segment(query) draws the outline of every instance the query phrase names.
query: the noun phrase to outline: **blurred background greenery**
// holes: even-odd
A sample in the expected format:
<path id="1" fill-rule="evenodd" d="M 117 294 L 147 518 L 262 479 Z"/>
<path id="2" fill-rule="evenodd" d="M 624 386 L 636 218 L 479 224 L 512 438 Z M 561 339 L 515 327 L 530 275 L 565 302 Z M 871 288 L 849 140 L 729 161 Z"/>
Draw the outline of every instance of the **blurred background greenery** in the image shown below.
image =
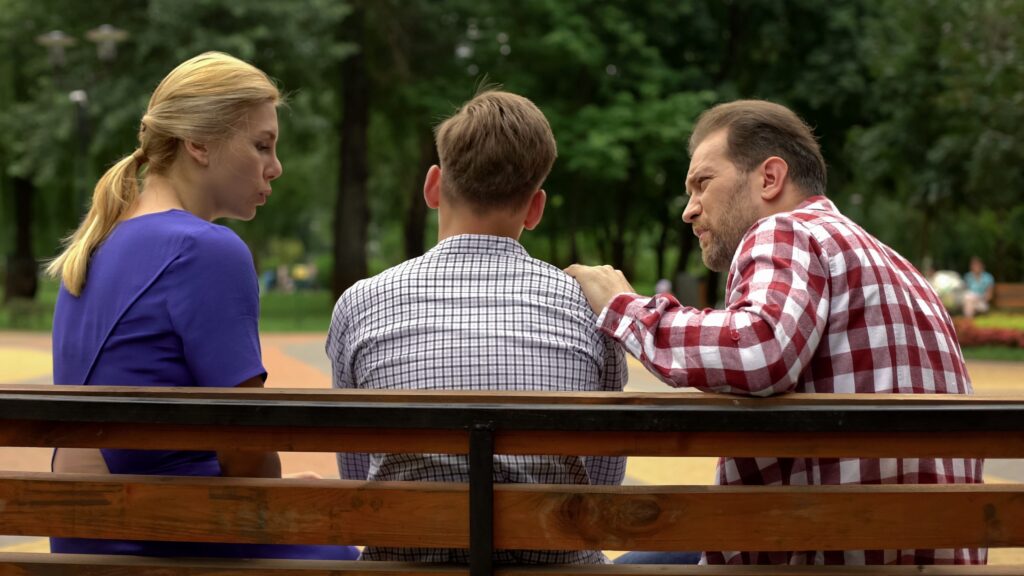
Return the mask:
<path id="1" fill-rule="evenodd" d="M 830 171 L 829 194 L 842 210 L 921 267 L 965 271 L 970 255 L 981 255 L 998 282 L 1024 281 L 1024 0 L 681 0 L 676 2 L 561 0 L 295 0 L 0 0 L 0 217 L 0 274 L 4 279 L 0 326 L 47 330 L 56 286 L 38 278 L 39 262 L 51 257 L 81 216 L 98 175 L 134 147 L 136 130 L 153 87 L 176 64 L 205 50 L 221 50 L 249 60 L 276 78 L 290 99 L 282 113 L 279 154 L 286 170 L 268 204 L 251 223 L 230 223 L 251 247 L 265 287 L 263 330 L 325 330 L 334 297 L 354 282 L 421 253 L 434 244 L 435 222 L 421 200 L 422 177 L 436 158 L 431 129 L 486 80 L 533 99 L 549 117 L 559 144 L 559 158 L 547 183 L 550 204 L 540 227 L 522 238 L 532 255 L 561 266 L 574 262 L 609 263 L 624 270 L 640 291 L 650 292 L 658 278 L 677 279 L 682 271 L 714 296 L 723 282 L 703 269 L 691 230 L 681 222 L 687 138 L 697 114 L 713 103 L 743 97 L 767 98 L 793 107 L 817 130 Z"/>

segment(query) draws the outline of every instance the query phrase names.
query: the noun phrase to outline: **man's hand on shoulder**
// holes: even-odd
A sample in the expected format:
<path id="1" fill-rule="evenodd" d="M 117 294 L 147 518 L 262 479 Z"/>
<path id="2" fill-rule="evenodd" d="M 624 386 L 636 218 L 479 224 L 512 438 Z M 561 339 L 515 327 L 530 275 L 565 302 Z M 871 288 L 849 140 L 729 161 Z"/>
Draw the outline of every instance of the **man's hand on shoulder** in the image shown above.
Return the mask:
<path id="1" fill-rule="evenodd" d="M 595 313 L 600 314 L 615 296 L 622 293 L 631 293 L 635 291 L 621 271 L 607 265 L 594 267 L 574 264 L 565 269 L 565 272 L 577 280 Z"/>

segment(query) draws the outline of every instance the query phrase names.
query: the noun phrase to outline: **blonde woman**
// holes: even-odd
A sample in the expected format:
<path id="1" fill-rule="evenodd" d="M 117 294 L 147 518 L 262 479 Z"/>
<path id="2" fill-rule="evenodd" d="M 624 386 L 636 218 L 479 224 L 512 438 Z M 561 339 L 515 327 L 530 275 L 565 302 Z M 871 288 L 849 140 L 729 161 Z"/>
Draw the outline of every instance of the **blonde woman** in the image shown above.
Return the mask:
<path id="1" fill-rule="evenodd" d="M 262 364 L 258 330 L 259 309 L 257 279 L 251 254 L 236 233 L 212 222 L 223 217 L 249 221 L 266 201 L 283 168 L 276 155 L 280 93 L 265 72 L 223 53 L 205 53 L 178 65 L 156 88 L 139 128 L 139 147 L 108 170 L 96 185 L 90 210 L 47 271 L 63 281 L 54 314 L 53 344 L 54 378 L 58 385 L 262 386 L 267 374 Z M 53 468 L 56 472 L 107 472 L 119 474 L 280 477 L 280 464 L 277 453 L 62 449 L 54 453 Z M 355 559 L 357 550 L 347 547 L 307 546 L 273 546 L 66 539 L 53 538 L 50 545 L 54 552 L 187 556 L 320 558 Z"/>

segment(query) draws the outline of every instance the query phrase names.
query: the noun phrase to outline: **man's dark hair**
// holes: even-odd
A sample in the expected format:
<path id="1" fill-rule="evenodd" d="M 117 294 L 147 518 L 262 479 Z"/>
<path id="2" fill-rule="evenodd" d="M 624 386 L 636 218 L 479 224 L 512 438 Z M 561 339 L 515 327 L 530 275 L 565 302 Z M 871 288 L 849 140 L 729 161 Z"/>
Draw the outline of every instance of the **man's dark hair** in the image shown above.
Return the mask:
<path id="1" fill-rule="evenodd" d="M 827 181 L 826 166 L 817 141 L 810 127 L 791 110 L 781 105 L 761 100 L 740 100 L 717 105 L 701 114 L 689 140 L 689 152 L 691 156 L 699 144 L 712 134 L 727 128 L 728 155 L 732 162 L 744 172 L 748 172 L 771 156 L 780 157 L 787 163 L 792 180 L 808 196 L 825 194 Z"/>

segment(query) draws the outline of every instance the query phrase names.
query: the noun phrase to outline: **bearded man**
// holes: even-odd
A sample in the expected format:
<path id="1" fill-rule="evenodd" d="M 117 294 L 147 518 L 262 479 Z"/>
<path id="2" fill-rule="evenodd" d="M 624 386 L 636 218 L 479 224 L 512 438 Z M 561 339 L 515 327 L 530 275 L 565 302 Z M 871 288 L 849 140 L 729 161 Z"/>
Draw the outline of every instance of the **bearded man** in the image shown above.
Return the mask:
<path id="1" fill-rule="evenodd" d="M 700 310 L 682 305 L 670 295 L 639 296 L 621 273 L 608 267 L 572 266 L 566 271 L 577 279 L 598 316 L 598 325 L 665 383 L 710 392 L 762 397 L 781 393 L 972 393 L 972 388 L 950 317 L 932 287 L 907 260 L 840 213 L 825 195 L 826 166 L 812 131 L 793 111 L 772 102 L 745 100 L 718 105 L 702 114 L 689 141 L 691 160 L 686 182 L 688 201 L 682 217 L 699 238 L 704 264 L 713 271 L 728 270 L 725 310 Z M 981 459 L 722 458 L 717 468 L 718 485 L 948 484 L 982 482 Z M 906 550 L 872 550 L 764 552 L 705 552 L 707 564 L 944 564 L 985 563 L 986 549 Z"/>

